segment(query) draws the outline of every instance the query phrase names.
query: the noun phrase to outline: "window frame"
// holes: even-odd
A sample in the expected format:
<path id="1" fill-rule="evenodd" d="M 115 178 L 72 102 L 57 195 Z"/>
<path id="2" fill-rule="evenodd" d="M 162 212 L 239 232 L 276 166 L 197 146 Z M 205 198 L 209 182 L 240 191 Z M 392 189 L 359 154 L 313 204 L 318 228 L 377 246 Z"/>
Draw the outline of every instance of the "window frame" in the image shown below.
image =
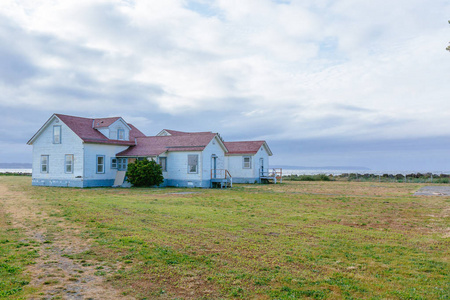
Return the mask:
<path id="1" fill-rule="evenodd" d="M 118 129 L 117 132 L 117 140 L 125 140 L 125 130 L 123 129 Z M 120 136 L 122 132 L 122 139 Z"/>
<path id="2" fill-rule="evenodd" d="M 53 125 L 53 144 L 61 144 L 62 142 L 62 126 L 60 125 Z M 58 129 L 58 133 L 59 139 L 60 140 L 56 141 L 56 131 L 54 130 Z"/>
<path id="3" fill-rule="evenodd" d="M 96 155 L 96 174 L 104 174 L 105 172 L 105 155 Z M 102 170 L 100 173 L 99 170 L 99 166 L 102 166 Z M 99 161 L 99 158 L 102 158 L 102 162 L 100 165 Z"/>
<path id="4" fill-rule="evenodd" d="M 44 174 L 48 174 L 49 172 L 49 156 L 51 155 L 46 154 L 39 156 L 41 157 L 40 162 L 40 173 Z M 43 164 L 43 158 L 46 157 L 46 163 L 47 164 Z M 46 171 L 43 171 L 43 166 L 45 165 L 46 169 Z"/>
<path id="5" fill-rule="evenodd" d="M 188 154 L 187 159 L 187 168 L 188 174 L 198 174 L 199 164 L 199 155 L 197 154 Z M 195 167 L 196 165 L 195 171 L 191 171 L 191 166 L 195 166 L 194 165 L 190 165 L 190 159 L 191 157 L 195 157 L 196 161 Z"/>
<path id="6" fill-rule="evenodd" d="M 117 161 L 117 169 L 121 171 L 123 171 L 127 170 L 128 159 L 126 158 L 118 158 Z"/>
<path id="7" fill-rule="evenodd" d="M 118 158 L 114 157 L 111 157 L 111 164 L 110 168 L 113 169 L 118 169 Z"/>
<path id="8" fill-rule="evenodd" d="M 243 156 L 242 164 L 242 168 L 245 169 L 252 169 L 252 160 L 251 156 Z M 246 159 L 248 159 L 248 164 L 246 167 L 247 162 L 246 164 Z"/>
<path id="9" fill-rule="evenodd" d="M 160 165 L 163 172 L 167 172 L 167 157 L 159 157 L 159 165 Z M 163 163 L 162 164 L 162 159 L 165 162 Z"/>
<path id="10" fill-rule="evenodd" d="M 64 169 L 65 174 L 73 174 L 74 172 L 74 155 L 72 154 L 65 154 L 65 158 Z M 70 163 L 71 164 L 68 164 L 68 160 L 66 159 L 69 157 L 71 158 Z M 67 167 L 70 166 L 70 171 L 67 171 Z"/>

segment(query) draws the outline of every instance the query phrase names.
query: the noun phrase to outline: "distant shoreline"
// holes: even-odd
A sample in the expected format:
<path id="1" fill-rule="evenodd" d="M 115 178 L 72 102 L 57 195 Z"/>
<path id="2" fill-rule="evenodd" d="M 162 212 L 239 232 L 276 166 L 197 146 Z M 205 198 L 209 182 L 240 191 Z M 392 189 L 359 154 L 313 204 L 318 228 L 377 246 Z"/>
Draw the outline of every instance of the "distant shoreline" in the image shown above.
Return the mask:
<path id="1" fill-rule="evenodd" d="M 380 170 L 343 169 L 298 169 L 282 168 L 282 175 L 317 175 L 322 174 L 335 176 L 345 174 L 357 174 L 362 175 L 366 174 L 379 175 L 383 175 L 385 174 L 392 175 L 403 174 L 401 175 L 418 174 L 431 174 L 435 175 L 446 174 L 450 174 L 450 170 L 448 171 L 435 171 L 413 170 L 390 170 L 386 171 Z"/>
<path id="2" fill-rule="evenodd" d="M 344 174 L 355 174 L 362 175 L 367 174 L 378 175 L 382 175 L 386 174 L 391 175 L 403 174 L 401 175 L 418 174 L 431 174 L 435 175 L 446 174 L 450 174 L 450 170 L 448 171 L 435 171 L 413 170 L 397 170 L 381 171 L 366 169 L 333 169 L 319 168 L 315 169 L 311 168 L 306 169 L 294 168 L 282 168 L 283 175 L 317 175 L 321 174 L 330 175 L 336 176 Z M 8 168 L 0 167 L 0 174 L 6 174 L 10 173 L 19 174 L 32 174 L 32 168 Z M 270 169 L 275 168 L 271 166 Z"/>

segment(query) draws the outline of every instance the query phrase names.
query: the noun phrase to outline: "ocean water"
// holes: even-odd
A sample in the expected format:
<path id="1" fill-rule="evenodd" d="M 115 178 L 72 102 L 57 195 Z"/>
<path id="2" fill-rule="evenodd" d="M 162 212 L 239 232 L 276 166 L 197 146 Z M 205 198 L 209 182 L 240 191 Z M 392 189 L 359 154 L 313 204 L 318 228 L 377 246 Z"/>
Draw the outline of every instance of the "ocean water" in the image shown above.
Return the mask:
<path id="1" fill-rule="evenodd" d="M 343 170 L 321 169 L 309 169 L 305 170 L 299 169 L 284 169 L 283 167 L 282 174 L 285 175 L 316 175 L 321 174 L 337 176 L 345 173 L 350 174 L 350 173 L 363 174 L 372 174 L 377 175 L 390 174 L 394 175 L 399 174 L 407 175 L 408 174 L 415 174 L 419 173 L 423 174 L 430 173 L 439 175 L 440 174 L 450 174 L 450 170 L 446 171 L 442 170 L 441 171 L 431 170 L 426 171 L 422 170 L 363 170 L 359 170 L 355 169 L 349 170 Z"/>
<path id="2" fill-rule="evenodd" d="M 0 173 L 32 173 L 32 169 L 1 169 L 0 167 Z"/>
<path id="3" fill-rule="evenodd" d="M 439 175 L 440 174 L 450 174 L 450 170 L 446 171 L 442 170 L 441 171 L 431 170 L 426 171 L 422 170 L 386 170 L 382 171 L 372 170 L 359 170 L 355 169 L 349 170 L 344 170 L 322 169 L 309 169 L 305 170 L 299 169 L 284 169 L 283 167 L 282 174 L 285 175 L 312 175 L 323 174 L 336 176 L 346 173 L 369 174 L 381 175 L 386 174 L 394 174 L 392 175 L 401 174 L 415 174 L 419 173 L 423 174 L 430 173 Z M 32 169 L 6 169 L 2 168 L 4 169 L 0 169 L 0 173 L 32 173 Z"/>

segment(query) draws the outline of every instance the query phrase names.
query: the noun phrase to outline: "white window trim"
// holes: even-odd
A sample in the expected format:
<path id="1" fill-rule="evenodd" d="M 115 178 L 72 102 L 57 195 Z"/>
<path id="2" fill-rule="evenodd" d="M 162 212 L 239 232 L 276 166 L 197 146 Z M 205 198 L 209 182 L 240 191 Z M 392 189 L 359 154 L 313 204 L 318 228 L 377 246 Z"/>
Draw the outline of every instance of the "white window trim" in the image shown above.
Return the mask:
<path id="1" fill-rule="evenodd" d="M 117 140 L 125 140 L 125 130 L 123 129 L 118 129 L 117 132 Z M 122 137 L 120 137 L 120 133 L 122 133 Z"/>
<path id="2" fill-rule="evenodd" d="M 49 173 L 49 155 L 41 155 L 40 166 L 40 173 L 47 174 Z M 48 158 L 46 159 L 47 163 L 45 164 L 43 164 L 43 157 L 44 157 Z M 46 167 L 46 171 L 43 171 L 43 165 L 47 166 Z"/>
<path id="3" fill-rule="evenodd" d="M 105 172 L 105 155 L 97 155 L 96 158 L 96 174 L 104 174 Z M 103 164 L 100 164 L 98 162 L 98 158 L 101 157 L 103 158 Z M 97 168 L 101 165 L 102 165 L 102 172 L 97 171 L 100 170 Z"/>
<path id="4" fill-rule="evenodd" d="M 187 170 L 188 172 L 188 174 L 198 174 L 199 164 L 199 155 L 197 154 L 189 154 L 187 158 L 188 162 L 187 160 L 188 167 L 187 165 L 188 169 Z M 192 172 L 191 169 L 191 165 L 189 165 L 189 157 L 193 157 L 191 156 L 195 156 L 197 157 L 197 161 L 196 168 L 195 172 Z"/>
<path id="5" fill-rule="evenodd" d="M 60 125 L 53 125 L 53 144 L 61 144 L 62 142 L 62 126 Z M 59 128 L 59 140 L 57 143 L 55 140 L 56 135 L 55 134 L 55 129 L 58 128 Z"/>
<path id="6" fill-rule="evenodd" d="M 65 157 L 64 172 L 67 174 L 73 174 L 74 172 L 74 155 L 72 154 L 66 154 Z M 68 172 L 67 170 L 68 162 L 67 158 L 70 157 L 71 157 L 70 170 L 72 171 Z"/>
<path id="7" fill-rule="evenodd" d="M 252 169 L 252 157 L 250 156 L 243 156 L 242 165 L 243 169 Z M 246 166 L 246 164 L 245 159 L 247 158 L 249 159 L 248 164 L 248 166 Z"/>

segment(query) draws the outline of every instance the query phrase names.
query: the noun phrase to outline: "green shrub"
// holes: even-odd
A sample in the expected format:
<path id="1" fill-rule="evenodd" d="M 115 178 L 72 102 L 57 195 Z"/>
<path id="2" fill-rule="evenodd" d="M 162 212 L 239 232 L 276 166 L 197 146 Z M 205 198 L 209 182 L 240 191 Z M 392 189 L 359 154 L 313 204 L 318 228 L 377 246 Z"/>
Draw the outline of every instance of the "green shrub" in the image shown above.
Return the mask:
<path id="1" fill-rule="evenodd" d="M 329 181 L 331 180 L 330 177 L 324 174 L 319 174 L 315 175 L 291 175 L 285 179 L 293 181 Z"/>
<path id="2" fill-rule="evenodd" d="M 135 186 L 139 187 L 148 186 L 157 186 L 163 183 L 164 178 L 163 178 L 161 166 L 154 161 L 145 159 L 146 160 L 138 160 L 133 163 L 129 163 L 126 175 L 128 181 Z"/>

